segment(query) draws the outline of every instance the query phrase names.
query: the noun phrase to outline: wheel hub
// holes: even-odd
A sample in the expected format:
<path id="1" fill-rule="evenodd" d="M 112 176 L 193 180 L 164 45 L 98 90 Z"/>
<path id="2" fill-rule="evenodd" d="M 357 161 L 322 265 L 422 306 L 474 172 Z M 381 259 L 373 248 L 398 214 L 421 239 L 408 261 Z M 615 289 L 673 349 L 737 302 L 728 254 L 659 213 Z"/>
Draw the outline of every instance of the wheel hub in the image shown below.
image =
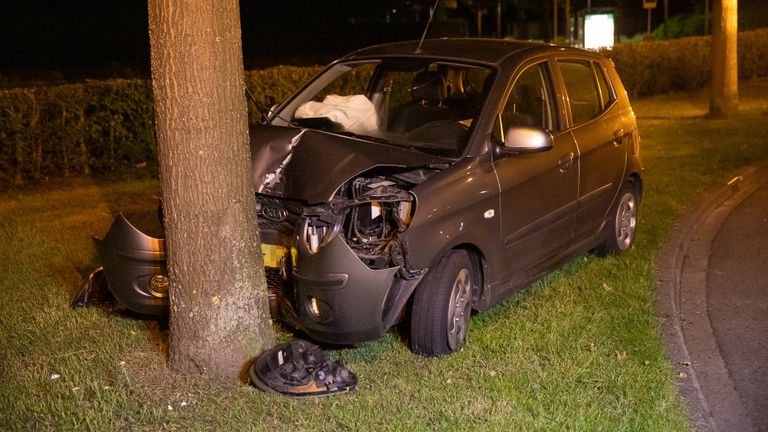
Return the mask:
<path id="1" fill-rule="evenodd" d="M 633 241 L 637 222 L 637 216 L 636 201 L 634 197 L 631 193 L 625 193 L 622 198 L 618 207 L 616 223 L 616 237 L 618 245 L 621 250 L 628 250 Z"/>
<path id="2" fill-rule="evenodd" d="M 467 322 L 469 318 L 470 311 L 471 289 L 472 285 L 469 270 L 463 267 L 457 275 L 452 288 L 448 316 L 448 343 L 450 348 L 455 351 L 463 345 L 467 330 Z"/>

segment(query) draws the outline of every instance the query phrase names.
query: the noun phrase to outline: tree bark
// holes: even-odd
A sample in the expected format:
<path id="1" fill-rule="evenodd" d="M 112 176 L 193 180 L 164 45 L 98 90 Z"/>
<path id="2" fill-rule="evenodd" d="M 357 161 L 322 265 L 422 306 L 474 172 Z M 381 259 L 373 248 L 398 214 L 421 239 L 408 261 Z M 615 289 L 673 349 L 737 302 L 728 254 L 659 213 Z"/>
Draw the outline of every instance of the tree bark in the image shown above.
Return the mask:
<path id="1" fill-rule="evenodd" d="M 250 174 L 250 156 L 238 0 L 149 0 L 149 11 L 152 75 L 165 221 L 169 274 L 171 279 L 170 300 L 170 367 L 183 372 L 198 373 L 232 382 L 241 376 L 247 361 L 273 342 L 273 338 L 255 208 L 255 194 Z"/>
<path id="2" fill-rule="evenodd" d="M 717 118 L 728 117 L 736 114 L 738 110 L 738 73 L 737 50 L 737 0 L 714 0 L 712 43 L 712 79 L 710 89 L 710 116 Z"/>

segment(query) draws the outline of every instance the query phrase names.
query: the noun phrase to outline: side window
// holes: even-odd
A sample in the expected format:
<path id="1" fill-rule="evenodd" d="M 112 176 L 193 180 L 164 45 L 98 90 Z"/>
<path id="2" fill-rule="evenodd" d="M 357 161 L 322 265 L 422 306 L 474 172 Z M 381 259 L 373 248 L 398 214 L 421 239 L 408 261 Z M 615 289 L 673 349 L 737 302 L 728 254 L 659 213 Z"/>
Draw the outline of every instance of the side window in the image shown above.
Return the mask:
<path id="1" fill-rule="evenodd" d="M 522 126 L 538 127 L 548 130 L 553 130 L 555 126 L 554 101 L 551 88 L 551 80 L 545 63 L 540 63 L 527 68 L 517 77 L 504 106 L 497 118 L 493 135 L 499 140 L 503 142 L 506 131 L 511 127 Z"/>
<path id="2" fill-rule="evenodd" d="M 573 124 L 576 125 L 587 121 L 595 117 L 602 109 L 600 94 L 591 63 L 587 61 L 572 61 L 558 61 L 560 71 L 564 81 L 567 90 Z"/>
<path id="3" fill-rule="evenodd" d="M 602 108 L 604 109 L 612 102 L 616 99 L 615 93 L 608 80 L 606 74 L 605 70 L 602 65 L 598 63 L 594 63 L 595 71 L 598 81 L 602 104 Z"/>

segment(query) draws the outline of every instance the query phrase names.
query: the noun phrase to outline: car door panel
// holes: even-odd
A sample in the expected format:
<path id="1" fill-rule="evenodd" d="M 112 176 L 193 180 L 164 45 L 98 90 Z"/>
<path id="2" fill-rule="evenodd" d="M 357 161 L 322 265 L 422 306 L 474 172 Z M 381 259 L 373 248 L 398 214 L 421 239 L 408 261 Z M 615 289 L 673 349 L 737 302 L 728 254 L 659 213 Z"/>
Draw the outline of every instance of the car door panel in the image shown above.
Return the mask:
<path id="1" fill-rule="evenodd" d="M 621 117 L 609 112 L 596 122 L 577 128 L 573 131 L 581 156 L 581 171 L 579 201 L 579 208 L 576 215 L 574 236 L 581 238 L 595 234 L 600 230 L 622 181 L 626 164 L 626 146 L 624 136 L 614 137 L 616 131 L 621 130 Z"/>
<path id="2" fill-rule="evenodd" d="M 546 260 L 570 243 L 574 214 L 577 207 L 578 185 L 578 172 L 574 163 L 577 151 L 574 139 L 569 131 L 554 138 L 554 148 L 547 152 L 524 155 L 513 155 L 496 160 L 494 164 L 499 180 L 501 195 L 503 260 L 506 266 L 504 268 L 507 278 L 511 278 L 514 274 L 524 271 Z"/>

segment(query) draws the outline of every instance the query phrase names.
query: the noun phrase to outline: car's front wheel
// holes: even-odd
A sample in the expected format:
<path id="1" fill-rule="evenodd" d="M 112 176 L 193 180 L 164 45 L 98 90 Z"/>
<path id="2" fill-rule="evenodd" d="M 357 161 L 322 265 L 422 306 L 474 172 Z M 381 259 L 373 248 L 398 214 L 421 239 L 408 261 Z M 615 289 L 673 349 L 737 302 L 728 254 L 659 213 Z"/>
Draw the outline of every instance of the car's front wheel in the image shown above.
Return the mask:
<path id="1" fill-rule="evenodd" d="M 418 287 L 414 296 L 412 308 L 410 341 L 412 352 L 429 357 L 434 357 L 458 351 L 465 343 L 471 308 L 471 301 L 475 280 L 473 267 L 469 254 L 462 250 L 454 250 L 447 253 L 436 266 L 432 268 Z"/>
<path id="2" fill-rule="evenodd" d="M 615 206 L 611 211 L 611 216 L 606 227 L 606 233 L 604 241 L 596 250 L 599 255 L 604 256 L 615 255 L 630 250 L 635 241 L 638 218 L 639 197 L 636 189 L 630 180 L 624 183 Z"/>

